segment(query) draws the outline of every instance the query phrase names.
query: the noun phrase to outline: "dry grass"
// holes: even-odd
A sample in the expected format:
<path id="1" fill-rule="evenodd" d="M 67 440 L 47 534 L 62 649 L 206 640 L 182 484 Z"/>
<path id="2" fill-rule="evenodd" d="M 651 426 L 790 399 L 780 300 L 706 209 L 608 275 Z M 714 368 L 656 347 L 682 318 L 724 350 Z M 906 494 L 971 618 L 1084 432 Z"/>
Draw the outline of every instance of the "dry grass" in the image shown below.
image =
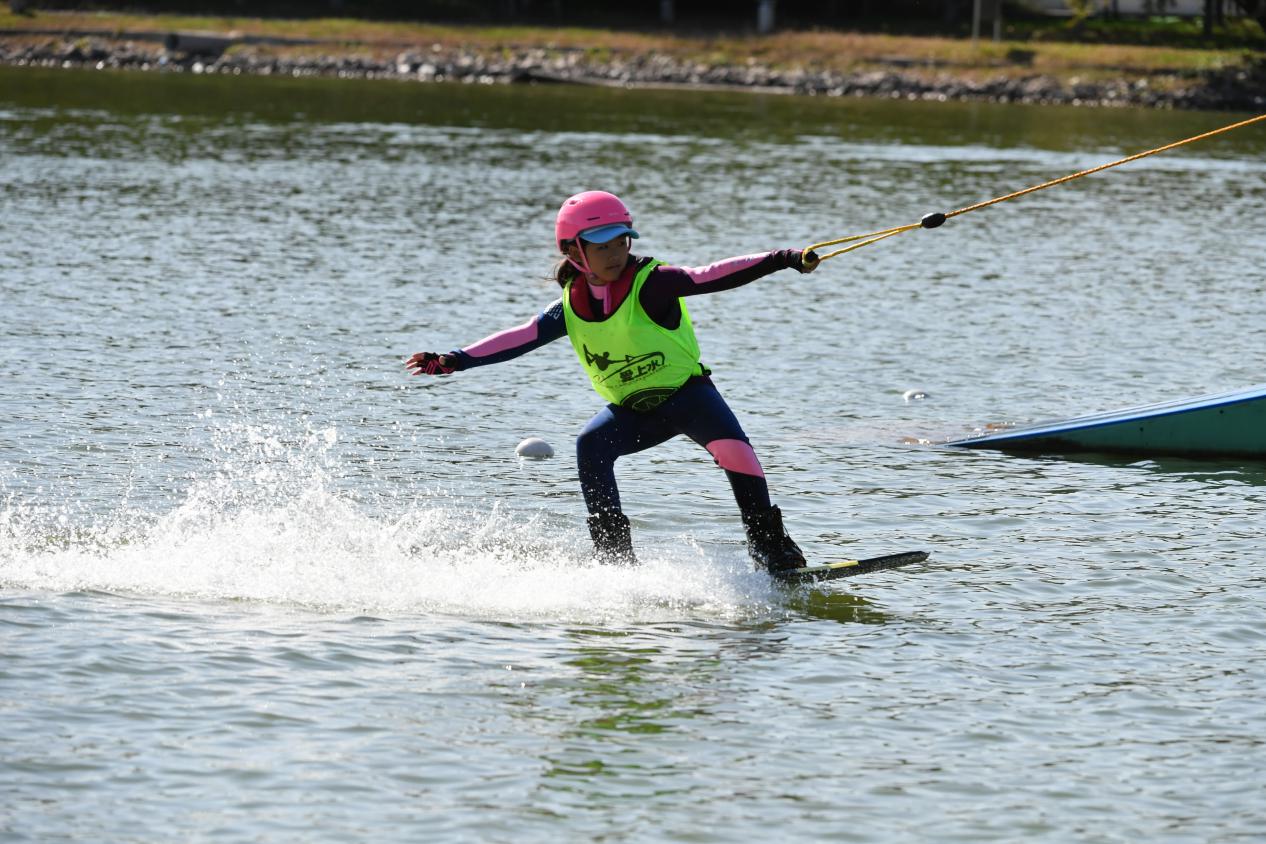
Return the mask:
<path id="1" fill-rule="evenodd" d="M 448 26 L 331 18 L 302 20 L 91 13 L 42 12 L 30 17 L 0 13 L 0 29 L 133 32 L 208 31 L 279 38 L 320 40 L 322 53 L 351 52 L 380 55 L 387 50 L 436 45 L 492 52 L 508 48 L 583 49 L 598 57 L 658 53 L 684 60 L 715 64 L 742 64 L 752 61 L 782 69 L 800 67 L 843 71 L 899 65 L 918 73 L 952 72 L 965 77 L 1039 72 L 1060 76 L 1100 77 L 1105 74 L 1139 75 L 1192 72 L 1234 66 L 1246 61 L 1243 51 L 1068 43 L 982 41 L 976 46 L 966 39 L 830 32 L 783 32 L 768 36 L 687 37 L 661 34 L 573 28 Z"/>

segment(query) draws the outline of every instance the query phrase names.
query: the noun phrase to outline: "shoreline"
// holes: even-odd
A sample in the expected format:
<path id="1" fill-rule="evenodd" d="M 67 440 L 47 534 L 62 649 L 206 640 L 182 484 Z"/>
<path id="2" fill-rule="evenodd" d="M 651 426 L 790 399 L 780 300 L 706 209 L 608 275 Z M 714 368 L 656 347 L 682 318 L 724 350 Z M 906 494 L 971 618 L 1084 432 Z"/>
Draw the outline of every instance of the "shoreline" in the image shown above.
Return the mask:
<path id="1" fill-rule="evenodd" d="M 181 49 L 178 35 L 150 32 L 0 30 L 0 66 L 243 75 L 342 78 L 429 82 L 451 81 L 478 84 L 553 84 L 898 99 L 1266 112 L 1266 61 L 1206 71 L 1096 69 L 1095 78 L 1026 70 L 1022 55 L 1008 65 L 953 67 L 950 63 L 895 57 L 871 62 L 889 66 L 845 70 L 804 67 L 780 68 L 748 58 L 744 63 L 699 60 L 646 51 L 548 46 L 479 47 L 447 44 L 352 44 L 310 39 L 256 37 L 204 32 L 182 35 L 189 49 Z"/>

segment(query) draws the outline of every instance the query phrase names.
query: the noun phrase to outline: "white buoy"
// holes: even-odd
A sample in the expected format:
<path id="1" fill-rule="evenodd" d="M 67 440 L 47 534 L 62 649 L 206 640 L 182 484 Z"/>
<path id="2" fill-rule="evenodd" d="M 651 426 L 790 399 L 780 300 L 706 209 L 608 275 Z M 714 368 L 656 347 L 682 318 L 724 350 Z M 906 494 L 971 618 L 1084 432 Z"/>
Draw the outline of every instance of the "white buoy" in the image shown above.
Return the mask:
<path id="1" fill-rule="evenodd" d="M 554 449 L 546 442 L 542 439 L 535 437 L 530 437 L 520 442 L 516 448 L 516 454 L 521 457 L 530 458 L 548 458 L 554 456 Z"/>
<path id="2" fill-rule="evenodd" d="M 903 393 L 904 400 L 908 403 L 914 401 L 923 400 L 929 398 L 930 394 L 921 389 L 909 389 Z"/>

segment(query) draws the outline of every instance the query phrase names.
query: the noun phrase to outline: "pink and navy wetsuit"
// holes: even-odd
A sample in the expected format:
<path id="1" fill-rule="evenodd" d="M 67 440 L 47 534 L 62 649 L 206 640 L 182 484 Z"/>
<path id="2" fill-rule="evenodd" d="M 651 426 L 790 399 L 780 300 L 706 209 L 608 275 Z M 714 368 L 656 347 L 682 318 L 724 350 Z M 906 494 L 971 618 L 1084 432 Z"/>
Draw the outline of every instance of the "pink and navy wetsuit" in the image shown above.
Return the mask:
<path id="1" fill-rule="evenodd" d="M 768 510 L 770 501 L 763 470 L 738 421 L 706 373 L 691 378 L 668 399 L 651 411 L 637 412 L 611 403 L 588 422 L 577 438 L 577 461 L 582 490 L 589 513 L 622 509 L 614 474 L 616 458 L 655 446 L 681 433 L 705 447 L 726 473 L 742 513 Z M 642 285 L 638 305 L 657 323 L 672 330 L 680 326 L 682 297 L 733 289 L 781 269 L 796 266 L 801 251 L 788 249 L 734 258 L 696 269 L 662 265 L 653 270 Z M 523 325 L 496 334 L 454 352 L 462 369 L 507 361 L 567 335 L 561 298 Z M 571 307 L 583 320 L 600 321 L 612 314 L 628 296 L 635 273 L 651 259 L 632 256 L 619 279 L 605 286 L 589 286 L 582 278 L 571 284 Z"/>

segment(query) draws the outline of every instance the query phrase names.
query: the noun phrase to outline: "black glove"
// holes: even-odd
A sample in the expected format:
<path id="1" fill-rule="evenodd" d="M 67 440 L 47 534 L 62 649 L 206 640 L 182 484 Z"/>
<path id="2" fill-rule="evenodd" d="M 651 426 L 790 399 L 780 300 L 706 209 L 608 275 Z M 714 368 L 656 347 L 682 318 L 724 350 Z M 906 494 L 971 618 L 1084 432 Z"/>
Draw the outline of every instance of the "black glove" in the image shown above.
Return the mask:
<path id="1" fill-rule="evenodd" d="M 461 360 L 456 354 L 439 354 L 431 352 L 421 352 L 413 355 L 405 363 L 412 375 L 447 375 L 461 369 Z"/>
<path id="2" fill-rule="evenodd" d="M 818 266 L 820 260 L 815 252 L 796 249 L 785 249 L 779 251 L 785 267 L 794 269 L 803 274 L 811 272 Z"/>
<path id="3" fill-rule="evenodd" d="M 808 251 L 796 250 L 793 262 L 791 266 L 802 274 L 814 271 L 820 263 L 820 259 L 816 252 Z"/>

